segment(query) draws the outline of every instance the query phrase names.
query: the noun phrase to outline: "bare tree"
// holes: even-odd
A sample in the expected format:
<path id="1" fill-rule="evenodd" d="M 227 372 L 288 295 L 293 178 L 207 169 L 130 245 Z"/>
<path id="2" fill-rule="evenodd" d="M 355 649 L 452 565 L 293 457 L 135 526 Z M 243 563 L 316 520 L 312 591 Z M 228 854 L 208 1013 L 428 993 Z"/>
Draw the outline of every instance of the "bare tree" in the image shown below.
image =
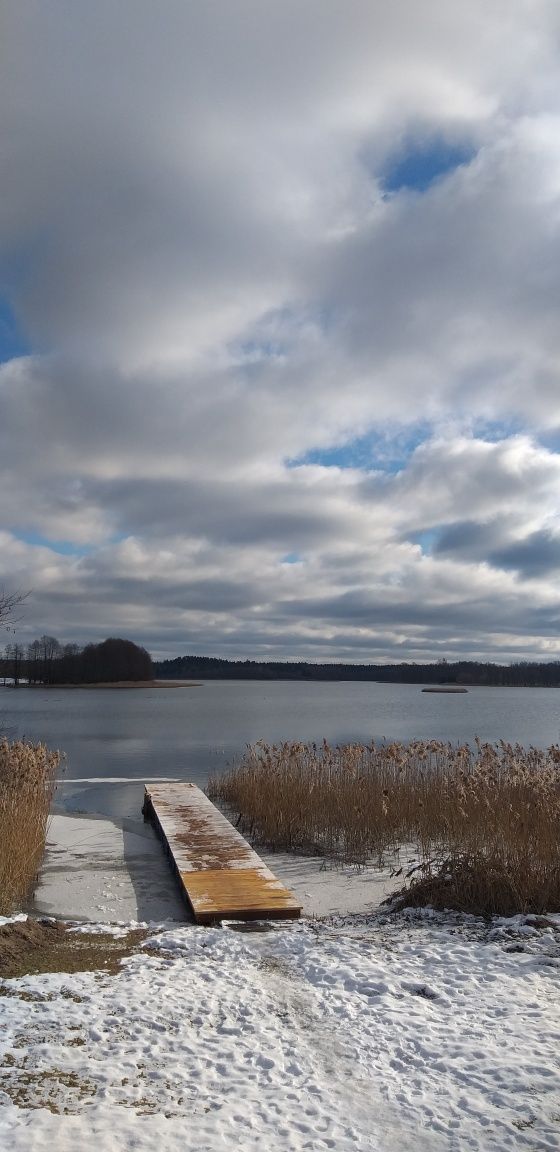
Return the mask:
<path id="1" fill-rule="evenodd" d="M 18 608 L 30 593 L 18 591 L 11 593 L 7 592 L 4 587 L 0 587 L 0 628 L 4 628 L 10 631 L 15 631 L 15 625 L 21 617 L 15 615 Z"/>
<path id="2" fill-rule="evenodd" d="M 22 674 L 22 670 L 25 654 L 23 647 L 16 643 L 6 646 L 5 659 L 8 673 L 12 678 L 14 687 L 18 687 Z"/>
<path id="3" fill-rule="evenodd" d="M 42 664 L 42 682 L 47 684 L 53 682 L 53 668 L 54 662 L 60 658 L 62 651 L 59 641 L 54 637 L 47 635 L 43 635 L 39 640 Z"/>
<path id="4" fill-rule="evenodd" d="M 27 651 L 27 672 L 29 683 L 35 683 L 40 682 L 42 675 L 42 645 L 39 640 L 35 640 L 29 644 Z"/>

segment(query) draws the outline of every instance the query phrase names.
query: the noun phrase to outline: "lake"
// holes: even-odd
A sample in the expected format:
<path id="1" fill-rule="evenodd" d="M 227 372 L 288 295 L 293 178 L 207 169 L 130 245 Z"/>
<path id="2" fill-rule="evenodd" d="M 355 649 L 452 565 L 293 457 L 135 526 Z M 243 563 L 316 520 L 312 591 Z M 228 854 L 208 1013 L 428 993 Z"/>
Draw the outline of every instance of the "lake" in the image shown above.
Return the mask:
<path id="1" fill-rule="evenodd" d="M 560 689 L 471 688 L 467 694 L 424 694 L 419 685 L 352 682 L 300 683 L 289 681 L 208 681 L 197 687 L 106 690 L 0 688 L 0 730 L 11 739 L 39 740 L 66 753 L 66 767 L 56 799 L 60 811 L 96 812 L 118 818 L 137 814 L 142 801 L 143 782 L 157 778 L 188 779 L 204 787 L 210 774 L 224 769 L 241 754 L 246 744 L 262 739 L 272 743 L 292 739 L 338 743 L 427 738 L 473 743 L 476 735 L 487 741 L 506 740 L 543 748 L 560 740 Z"/>

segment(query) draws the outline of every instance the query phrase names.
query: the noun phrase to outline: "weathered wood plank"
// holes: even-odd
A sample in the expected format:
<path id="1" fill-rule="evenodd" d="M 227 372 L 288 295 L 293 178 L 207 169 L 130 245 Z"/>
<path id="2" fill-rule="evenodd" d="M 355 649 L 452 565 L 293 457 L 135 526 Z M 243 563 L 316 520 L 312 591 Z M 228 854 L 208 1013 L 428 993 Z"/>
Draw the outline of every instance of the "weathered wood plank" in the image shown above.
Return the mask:
<path id="1" fill-rule="evenodd" d="M 190 783 L 148 784 L 145 789 L 144 815 L 152 820 L 165 846 L 185 897 L 198 923 L 208 923 L 225 918 L 246 919 L 275 918 L 298 918 L 302 908 L 294 897 L 266 866 L 250 845 L 196 785 Z"/>

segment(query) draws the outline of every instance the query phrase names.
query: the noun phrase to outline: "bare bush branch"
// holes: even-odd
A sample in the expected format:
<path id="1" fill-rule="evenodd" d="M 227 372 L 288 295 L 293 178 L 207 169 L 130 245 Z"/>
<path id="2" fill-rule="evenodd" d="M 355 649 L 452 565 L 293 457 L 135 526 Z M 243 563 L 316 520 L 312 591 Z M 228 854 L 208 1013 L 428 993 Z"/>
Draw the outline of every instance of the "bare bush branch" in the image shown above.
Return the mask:
<path id="1" fill-rule="evenodd" d="M 7 592 L 5 588 L 0 587 L 0 626 L 6 629 L 15 631 L 15 625 L 21 619 L 21 615 L 15 615 L 16 612 L 20 605 L 26 600 L 30 593 L 26 592 L 16 591 L 11 593 Z"/>

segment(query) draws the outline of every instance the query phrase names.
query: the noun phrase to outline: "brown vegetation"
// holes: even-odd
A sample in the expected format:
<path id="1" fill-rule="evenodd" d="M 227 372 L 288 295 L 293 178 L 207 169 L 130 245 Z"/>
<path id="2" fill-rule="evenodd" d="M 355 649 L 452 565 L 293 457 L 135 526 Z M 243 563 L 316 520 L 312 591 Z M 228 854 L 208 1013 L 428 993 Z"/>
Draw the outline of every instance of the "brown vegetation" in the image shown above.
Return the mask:
<path id="1" fill-rule="evenodd" d="M 24 900 L 30 890 L 43 855 L 47 823 L 60 755 L 39 744 L 35 745 L 20 741 L 11 744 L 5 739 L 0 739 L 0 914 L 8 914 Z"/>
<path id="2" fill-rule="evenodd" d="M 122 959 L 130 955 L 147 937 L 147 929 L 132 929 L 120 938 L 108 933 L 74 931 L 65 924 L 51 920 L 39 920 L 29 919 L 0 926 L 0 976 L 3 980 L 17 978 L 30 973 L 91 971 L 100 970 L 115 975 L 120 969 Z M 0 986 L 0 995 L 9 993 L 5 986 Z"/>
<path id="3" fill-rule="evenodd" d="M 395 856 L 403 846 L 412 847 L 419 863 L 410 876 L 405 902 L 457 908 L 484 914 L 509 914 L 560 910 L 560 746 L 542 750 L 501 743 L 497 746 L 477 742 L 474 749 L 431 741 L 400 744 L 336 747 L 289 743 L 271 747 L 262 743 L 248 748 L 243 760 L 226 775 L 210 780 L 209 794 L 238 812 L 244 829 L 273 848 L 317 853 L 359 864 Z"/>

